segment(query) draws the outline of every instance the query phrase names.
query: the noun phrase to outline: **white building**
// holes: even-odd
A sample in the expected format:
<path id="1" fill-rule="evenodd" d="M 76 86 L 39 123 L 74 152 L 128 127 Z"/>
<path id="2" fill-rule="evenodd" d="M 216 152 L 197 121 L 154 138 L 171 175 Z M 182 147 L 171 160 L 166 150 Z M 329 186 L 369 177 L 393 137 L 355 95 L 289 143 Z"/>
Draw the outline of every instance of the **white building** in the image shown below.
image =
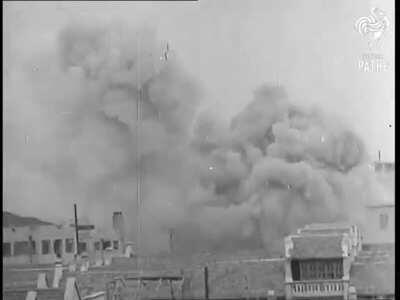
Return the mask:
<path id="1" fill-rule="evenodd" d="M 395 203 L 394 190 L 395 164 L 392 162 L 377 161 L 374 165 L 375 172 L 378 180 L 383 186 L 386 193 L 383 196 L 382 202 L 378 203 L 373 203 L 365 207 L 366 222 L 363 225 L 364 229 L 363 236 L 363 244 L 368 246 L 381 245 L 394 245 L 395 240 L 395 235 L 394 231 L 395 227 Z"/>
<path id="2" fill-rule="evenodd" d="M 395 240 L 395 207 L 394 203 L 388 203 L 386 204 L 379 204 L 367 206 L 366 209 L 367 218 L 368 222 L 364 225 L 364 229 L 363 244 L 373 245 L 380 244 L 394 244 Z"/>
<path id="3" fill-rule="evenodd" d="M 74 224 L 55 225 L 51 224 L 49 225 L 40 225 L 18 226 L 3 227 L 3 264 L 7 265 L 20 264 L 45 264 L 54 263 L 58 255 L 64 264 L 74 261 L 77 250 L 76 244 L 76 233 Z M 106 248 L 108 254 L 118 255 L 123 253 L 124 241 L 124 228 L 122 213 L 118 212 L 113 214 L 113 228 L 110 230 L 104 230 L 96 228 L 92 225 L 79 225 L 79 236 L 78 234 L 80 254 L 87 253 L 92 262 L 104 257 Z"/>

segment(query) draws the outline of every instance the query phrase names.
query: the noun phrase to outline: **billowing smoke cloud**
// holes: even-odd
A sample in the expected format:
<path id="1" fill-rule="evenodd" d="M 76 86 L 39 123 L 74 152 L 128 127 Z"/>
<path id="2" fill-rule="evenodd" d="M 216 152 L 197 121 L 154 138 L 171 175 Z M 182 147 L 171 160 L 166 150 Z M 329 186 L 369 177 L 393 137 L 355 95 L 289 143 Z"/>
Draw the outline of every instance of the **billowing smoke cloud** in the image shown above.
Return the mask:
<path id="1" fill-rule="evenodd" d="M 218 128 L 207 118 L 199 119 L 197 125 L 197 135 L 194 140 L 194 147 L 210 166 L 210 173 L 204 173 L 199 177 L 205 188 L 213 191 L 209 204 L 232 210 L 233 206 L 241 210 L 241 218 L 231 215 L 235 219 L 253 220 L 251 227 L 244 222 L 240 228 L 251 228 L 249 232 L 258 233 L 255 226 L 260 226 L 259 230 L 265 246 L 273 252 L 282 250 L 282 237 L 298 227 L 311 222 L 343 221 L 351 219 L 362 223 L 362 214 L 360 210 L 364 202 L 375 198 L 378 194 L 366 185 L 364 180 L 372 180 L 365 164 L 365 155 L 362 141 L 353 133 L 317 110 L 308 111 L 297 106 L 290 102 L 283 88 L 265 85 L 256 91 L 252 102 L 232 120 L 229 128 L 225 130 Z M 244 232 L 232 227 L 238 237 Z"/>
<path id="2" fill-rule="evenodd" d="M 348 128 L 317 110 L 306 109 L 291 102 L 283 87 L 265 85 L 257 89 L 251 102 L 227 124 L 220 121 L 217 114 L 201 108 L 204 95 L 201 88 L 182 67 L 176 51 L 159 42 L 154 31 L 148 29 L 134 30 L 117 25 L 104 27 L 80 24 L 68 26 L 59 32 L 57 64 L 47 70 L 53 79 L 32 75 L 33 85 L 29 100 L 24 100 L 23 110 L 29 110 L 26 102 L 33 106 L 38 115 L 30 114 L 21 123 L 18 109 L 9 108 L 6 133 L 6 184 L 20 189 L 7 191 L 5 196 L 21 206 L 30 202 L 29 209 L 42 217 L 59 209 L 69 209 L 76 200 L 83 212 L 96 222 L 110 219 L 112 210 L 122 209 L 126 216 L 129 234 L 134 240 L 137 230 L 136 181 L 139 167 L 137 158 L 140 153 L 142 245 L 145 250 L 165 250 L 168 229 L 175 229 L 177 247 L 182 250 L 255 248 L 263 246 L 272 253 L 281 247 L 282 237 L 305 223 L 344 220 L 363 217 L 358 213 L 365 202 L 381 197 L 367 164 L 362 141 Z M 139 93 L 141 98 L 141 122 L 137 122 Z M 9 95 L 10 101 L 19 101 L 26 95 Z M 19 135 L 23 130 L 28 132 L 29 143 Z M 25 174 L 22 180 L 18 174 Z"/>

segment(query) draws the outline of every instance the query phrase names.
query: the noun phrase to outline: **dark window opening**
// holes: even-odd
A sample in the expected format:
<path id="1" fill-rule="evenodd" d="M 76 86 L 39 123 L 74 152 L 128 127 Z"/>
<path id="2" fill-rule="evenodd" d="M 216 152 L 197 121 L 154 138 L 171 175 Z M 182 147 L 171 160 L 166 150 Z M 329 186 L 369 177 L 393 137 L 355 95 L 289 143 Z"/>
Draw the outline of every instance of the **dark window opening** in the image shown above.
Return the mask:
<path id="1" fill-rule="evenodd" d="M 292 266 L 292 276 L 293 280 L 309 280 L 332 279 L 341 279 L 343 276 L 343 270 L 342 259 L 325 259 L 323 260 L 306 260 L 292 261 L 291 268 Z"/>
<path id="2" fill-rule="evenodd" d="M 36 246 L 35 242 L 32 238 L 32 236 L 29 236 L 29 254 L 36 254 Z"/>
<path id="3" fill-rule="evenodd" d="M 299 281 L 300 279 L 300 274 L 299 261 L 291 261 L 292 277 L 293 280 L 295 281 Z"/>
<path id="4" fill-rule="evenodd" d="M 388 221 L 389 219 L 387 214 L 380 214 L 380 229 L 382 230 L 386 229 L 388 225 Z"/>
<path id="5" fill-rule="evenodd" d="M 36 254 L 36 245 L 35 241 L 31 240 L 31 252 L 32 254 Z"/>
<path id="6" fill-rule="evenodd" d="M 72 253 L 74 249 L 74 239 L 70 238 L 66 238 L 68 239 L 65 239 L 65 252 L 68 253 Z"/>
<path id="7" fill-rule="evenodd" d="M 85 242 L 79 242 L 79 253 L 86 252 L 87 250 L 87 243 Z"/>
<path id="8" fill-rule="evenodd" d="M 97 251 L 101 250 L 101 245 L 100 241 L 96 241 L 95 243 L 94 241 L 94 249 Z"/>
<path id="9" fill-rule="evenodd" d="M 113 241 L 113 249 L 117 250 L 118 248 L 119 250 L 119 242 L 120 241 L 117 240 Z"/>
<path id="10" fill-rule="evenodd" d="M 61 257 L 62 255 L 62 239 L 56 239 L 55 241 L 54 239 L 53 247 L 54 253 L 55 253 L 57 257 Z"/>
<path id="11" fill-rule="evenodd" d="M 42 240 L 42 245 L 41 250 L 42 248 L 42 254 L 45 255 L 50 253 L 50 240 Z"/>
<path id="12" fill-rule="evenodd" d="M 111 247 L 111 241 L 107 240 L 109 241 L 103 241 L 103 250 L 107 249 L 107 248 Z"/>
<path id="13" fill-rule="evenodd" d="M 3 257 L 6 257 L 11 256 L 11 243 L 3 243 Z"/>
<path id="14" fill-rule="evenodd" d="M 14 254 L 17 255 L 28 255 L 31 253 L 31 249 L 29 241 L 19 241 L 14 243 Z"/>
<path id="15" fill-rule="evenodd" d="M 366 244 L 363 244 L 362 246 L 362 250 L 367 251 L 371 250 L 371 246 Z"/>

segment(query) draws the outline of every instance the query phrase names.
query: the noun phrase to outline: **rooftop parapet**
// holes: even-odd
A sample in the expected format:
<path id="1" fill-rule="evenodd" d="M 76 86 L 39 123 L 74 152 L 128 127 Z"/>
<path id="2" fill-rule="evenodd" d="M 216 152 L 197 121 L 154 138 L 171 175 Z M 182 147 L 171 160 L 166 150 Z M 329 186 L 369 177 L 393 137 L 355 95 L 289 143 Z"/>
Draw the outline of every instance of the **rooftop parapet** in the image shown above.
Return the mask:
<path id="1" fill-rule="evenodd" d="M 312 223 L 304 226 L 304 229 L 325 229 L 323 228 L 330 229 L 336 229 L 347 228 L 351 228 L 353 225 L 343 222 L 338 222 L 334 223 Z"/>
<path id="2" fill-rule="evenodd" d="M 305 236 L 309 235 L 322 234 L 347 234 L 351 241 L 351 250 L 353 255 L 356 256 L 361 249 L 361 235 L 359 230 L 356 225 L 352 225 L 345 223 L 315 223 L 304 226 L 306 227 L 297 230 L 297 234 Z"/>
<path id="3" fill-rule="evenodd" d="M 323 234 L 337 234 L 346 233 L 350 235 L 352 232 L 350 228 L 312 228 L 310 229 L 304 228 L 300 229 L 296 232 L 300 235 Z"/>
<path id="4" fill-rule="evenodd" d="M 388 162 L 378 161 L 374 163 L 374 166 L 375 172 L 394 172 L 395 166 L 394 162 Z"/>
<path id="5" fill-rule="evenodd" d="M 348 234 L 344 233 L 342 234 L 324 234 L 302 235 L 293 235 L 285 238 L 285 254 L 287 258 L 308 259 L 328 258 L 349 257 L 351 254 L 352 242 Z"/>

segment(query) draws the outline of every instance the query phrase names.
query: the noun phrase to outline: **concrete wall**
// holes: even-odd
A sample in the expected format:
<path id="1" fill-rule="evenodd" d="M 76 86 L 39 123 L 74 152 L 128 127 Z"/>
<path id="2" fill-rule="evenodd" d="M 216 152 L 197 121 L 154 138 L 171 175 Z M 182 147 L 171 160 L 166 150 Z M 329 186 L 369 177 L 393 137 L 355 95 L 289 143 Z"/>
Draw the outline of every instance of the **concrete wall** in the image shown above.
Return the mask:
<path id="1" fill-rule="evenodd" d="M 47 226 L 27 227 L 3 228 L 3 243 L 7 242 L 11 243 L 12 255 L 7 257 L 3 257 L 3 264 L 21 264 L 25 263 L 42 264 L 47 264 L 54 263 L 56 256 L 54 250 L 54 241 L 61 238 L 61 246 L 60 244 L 62 259 L 66 262 L 73 260 L 75 247 L 71 253 L 65 253 L 65 239 L 69 238 L 74 239 L 74 235 L 73 230 L 66 228 L 57 228 L 56 226 L 46 225 Z M 35 243 L 35 252 L 31 255 L 28 254 L 24 255 L 15 255 L 14 243 L 18 241 L 29 241 L 29 235 Z M 42 254 L 42 240 L 50 240 L 49 254 Z"/>
<path id="2" fill-rule="evenodd" d="M 56 240 L 61 239 L 61 258 L 64 263 L 69 263 L 73 261 L 76 249 L 75 232 L 74 228 L 69 226 L 60 227 L 53 225 L 43 225 L 45 226 L 4 228 L 3 229 L 3 243 L 11 243 L 11 256 L 3 256 L 3 263 L 7 265 L 20 264 L 51 264 L 55 262 L 56 256 L 54 249 L 54 244 Z M 102 239 L 111 241 L 118 240 L 120 245 L 119 249 L 111 251 L 113 254 L 122 253 L 121 244 L 119 240 L 119 235 L 110 233 L 106 235 L 100 235 L 94 231 L 92 232 L 88 231 L 84 232 L 83 231 L 79 233 L 79 241 L 87 243 L 87 252 L 89 255 L 90 260 L 94 261 L 97 259 L 102 258 L 102 249 L 99 251 L 95 251 L 94 246 L 94 242 Z M 20 241 L 29 241 L 30 236 L 35 243 L 35 252 L 31 254 L 15 255 L 14 243 Z M 49 254 L 42 254 L 42 240 L 50 240 Z M 73 239 L 73 244 L 72 251 L 68 254 L 65 247 L 66 239 Z"/>
<path id="3" fill-rule="evenodd" d="M 375 244 L 382 243 L 380 244 L 390 243 L 394 243 L 395 236 L 394 232 L 395 226 L 394 220 L 395 216 L 394 211 L 394 205 L 384 205 L 380 206 L 374 206 L 366 208 L 366 213 L 368 222 L 364 225 L 363 240 L 363 244 Z M 388 221 L 386 228 L 381 228 L 380 219 L 380 215 L 387 215 Z"/>

